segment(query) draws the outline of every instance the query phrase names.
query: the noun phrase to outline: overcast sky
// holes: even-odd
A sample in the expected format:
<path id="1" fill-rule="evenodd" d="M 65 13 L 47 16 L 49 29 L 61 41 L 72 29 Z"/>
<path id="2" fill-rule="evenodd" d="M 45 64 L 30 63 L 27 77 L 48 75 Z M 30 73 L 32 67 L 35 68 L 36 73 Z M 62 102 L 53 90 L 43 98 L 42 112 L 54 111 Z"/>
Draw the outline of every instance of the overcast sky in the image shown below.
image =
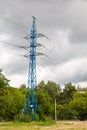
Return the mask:
<path id="1" fill-rule="evenodd" d="M 10 80 L 10 85 L 14 87 L 18 87 L 22 84 L 26 84 L 27 86 L 28 76 L 28 66 L 29 60 L 19 55 L 23 55 L 27 53 L 25 50 L 10 45 L 10 44 L 17 45 L 29 45 L 28 41 L 22 38 L 23 37 L 30 33 L 32 22 L 32 16 L 35 16 L 37 19 L 36 24 L 38 33 L 42 33 L 48 37 L 50 39 L 43 38 L 39 38 L 38 41 L 39 42 L 45 46 L 45 48 L 41 47 L 42 48 L 37 48 L 37 51 L 39 51 L 43 53 L 49 57 L 42 56 L 37 58 L 37 83 L 38 83 L 42 80 L 46 81 L 50 80 L 55 82 L 61 85 L 63 85 L 69 82 L 71 82 L 74 84 L 79 85 L 83 87 L 87 86 L 87 1 L 85 0 L 30 0 L 0 0 L 0 68 L 2 68 L 5 75 Z"/>

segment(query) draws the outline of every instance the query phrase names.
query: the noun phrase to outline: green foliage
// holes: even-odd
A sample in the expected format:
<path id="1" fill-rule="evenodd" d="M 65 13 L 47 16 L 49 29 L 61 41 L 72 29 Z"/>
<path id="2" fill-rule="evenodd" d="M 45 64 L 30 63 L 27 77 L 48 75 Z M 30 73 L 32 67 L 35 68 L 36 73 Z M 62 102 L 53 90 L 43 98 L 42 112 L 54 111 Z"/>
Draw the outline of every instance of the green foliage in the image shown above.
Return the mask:
<path id="1" fill-rule="evenodd" d="M 38 89 L 44 89 L 45 85 L 44 81 L 41 81 L 38 85 Z"/>
<path id="2" fill-rule="evenodd" d="M 70 109 L 69 105 L 62 105 L 59 109 L 58 119 L 63 120 L 69 120 L 76 119 L 76 118 L 73 111 L 71 110 L 73 109 Z"/>
<path id="3" fill-rule="evenodd" d="M 29 122 L 27 123 L 31 122 L 31 118 L 29 114 L 29 113 L 26 115 L 22 114 L 16 115 L 14 120 L 17 122 L 24 122 L 26 123 Z"/>
<path id="4" fill-rule="evenodd" d="M 26 89 L 26 85 L 24 84 L 23 84 L 18 88 L 21 90 L 25 90 Z"/>
<path id="5" fill-rule="evenodd" d="M 66 84 L 63 90 L 62 90 L 60 85 L 56 84 L 55 82 L 49 81 L 45 84 L 44 81 L 41 81 L 38 86 L 38 91 L 39 109 L 40 107 L 39 115 L 37 114 L 35 114 L 35 120 L 38 121 L 42 120 L 43 121 L 47 121 L 55 119 L 55 102 L 54 104 L 55 98 L 57 102 L 56 106 L 57 114 L 57 119 L 62 120 L 70 120 L 74 119 L 87 120 L 87 88 L 82 89 L 78 88 L 76 90 L 76 87 L 70 83 Z M 23 122 L 29 122 L 31 121 L 29 113 L 26 115 L 22 115 L 22 112 L 24 108 L 26 100 L 26 95 L 30 96 L 30 89 L 25 87 L 27 86 L 24 84 L 22 84 L 19 88 L 14 88 L 9 86 L 9 80 L 2 74 L 2 70 L 0 68 L 0 121 L 11 121 L 15 119 L 15 120 Z M 35 91 L 35 96 L 37 96 L 37 94 Z"/>
<path id="6" fill-rule="evenodd" d="M 73 95 L 76 91 L 75 86 L 70 83 L 66 84 L 65 83 L 65 88 L 63 90 L 63 96 L 64 104 L 66 104 L 70 102 L 72 99 L 73 101 Z"/>
<path id="7" fill-rule="evenodd" d="M 66 84 L 63 90 L 64 91 L 62 91 L 60 86 L 53 82 L 49 81 L 48 81 L 46 85 L 43 80 L 39 85 L 39 91 L 38 96 L 39 94 L 39 99 L 40 109 L 42 113 L 43 116 L 44 114 L 43 119 L 45 120 L 47 116 L 53 119 L 54 119 L 55 112 L 54 105 L 54 101 L 56 98 L 57 104 L 57 119 L 66 120 L 71 120 L 75 119 L 74 120 L 82 118 L 86 118 L 83 116 L 83 112 L 82 111 L 85 109 L 82 109 L 82 110 L 81 109 L 82 114 L 81 113 L 79 117 L 79 115 L 75 109 L 72 109 L 71 105 L 70 105 L 71 103 L 69 102 L 74 102 L 74 98 L 77 103 L 78 101 L 78 97 L 80 97 L 80 95 L 83 95 L 84 98 L 86 98 L 86 94 L 84 93 L 85 94 L 80 94 L 80 92 L 78 96 L 77 91 L 75 87 L 75 86 L 70 83 Z M 86 106 L 86 102 L 84 102 L 83 107 L 85 103 Z M 86 116 L 86 112 L 84 115 Z M 87 108 L 85 108 L 86 111 L 87 109 Z M 74 105 L 77 106 L 77 104 Z"/>
<path id="8" fill-rule="evenodd" d="M 14 119 L 15 115 L 20 114 L 18 113 L 22 113 L 22 110 L 24 105 L 25 95 L 20 91 L 16 88 L 14 88 L 10 87 L 8 83 L 9 83 L 9 80 L 3 75 L 1 69 L 0 71 L 0 119 L 3 120 L 7 121 L 12 120 Z"/>
<path id="9" fill-rule="evenodd" d="M 2 74 L 2 70 L 0 68 L 0 88 L 1 88 L 9 86 L 9 80 Z"/>
<path id="10" fill-rule="evenodd" d="M 51 112 L 52 109 L 49 95 L 42 89 L 38 90 L 38 95 L 40 108 L 41 113 L 47 115 L 45 116 L 49 116 Z"/>
<path id="11" fill-rule="evenodd" d="M 45 90 L 48 94 L 54 103 L 54 98 L 55 100 L 58 94 L 59 91 L 60 93 L 61 88 L 60 90 L 60 86 L 55 83 L 51 81 L 48 81 L 47 85 L 46 83 L 44 90 L 45 88 Z"/>
<path id="12" fill-rule="evenodd" d="M 22 112 L 24 101 L 25 96 L 21 94 L 18 90 L 14 88 L 9 87 L 5 89 L 3 89 L 3 96 L 0 96 L 0 109 L 1 107 L 0 112 L 0 117 L 1 117 L 5 120 L 13 120 L 16 114 L 17 116 L 18 113 L 22 113 Z M 0 91 L 1 93 L 1 89 Z"/>
<path id="13" fill-rule="evenodd" d="M 83 120 L 87 120 L 87 93 L 76 93 L 73 101 L 70 102 L 70 107 L 73 108 L 71 109 L 75 111 L 76 115 L 78 118 L 78 119 Z"/>

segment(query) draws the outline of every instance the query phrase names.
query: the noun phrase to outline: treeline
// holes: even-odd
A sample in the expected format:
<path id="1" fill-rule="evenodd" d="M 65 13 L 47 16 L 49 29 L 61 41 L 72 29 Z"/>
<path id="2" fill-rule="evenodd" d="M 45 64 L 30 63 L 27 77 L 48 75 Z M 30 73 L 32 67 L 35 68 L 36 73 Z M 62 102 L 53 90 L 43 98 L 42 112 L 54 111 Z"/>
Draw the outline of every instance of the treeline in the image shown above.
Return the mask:
<path id="1" fill-rule="evenodd" d="M 38 97 L 40 109 L 40 115 L 42 115 L 42 119 L 46 119 L 47 118 L 51 119 L 55 119 L 55 100 L 56 98 L 57 105 L 56 110 L 57 108 L 57 120 L 75 120 L 79 119 L 80 120 L 87 120 L 87 88 L 84 88 L 76 87 L 70 83 L 66 84 L 62 90 L 62 87 L 54 82 L 50 81 L 49 81 L 46 83 L 43 82 L 45 81 L 41 81 L 38 85 Z M 24 108 L 26 100 L 26 94 L 29 90 L 27 89 L 25 85 L 21 85 L 19 88 L 15 88 L 11 87 L 10 88 L 9 81 L 2 73 L 2 70 L 0 70 L 0 121 L 10 121 L 15 120 L 21 118 L 22 120 L 22 112 Z M 39 119 L 38 117 L 37 119 Z"/>

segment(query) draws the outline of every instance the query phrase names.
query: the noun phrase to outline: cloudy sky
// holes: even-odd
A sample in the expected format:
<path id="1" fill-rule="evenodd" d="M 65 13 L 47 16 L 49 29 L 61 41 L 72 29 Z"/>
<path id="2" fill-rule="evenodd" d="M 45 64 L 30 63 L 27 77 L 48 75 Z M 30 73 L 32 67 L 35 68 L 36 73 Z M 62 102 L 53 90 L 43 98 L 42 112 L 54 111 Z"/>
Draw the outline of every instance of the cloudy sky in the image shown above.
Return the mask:
<path id="1" fill-rule="evenodd" d="M 26 84 L 27 86 L 28 74 L 28 66 L 29 60 L 19 55 L 23 55 L 27 53 L 26 50 L 19 48 L 13 45 L 21 45 L 25 46 L 30 44 L 27 40 L 23 39 L 23 37 L 30 33 L 32 22 L 32 16 L 35 16 L 37 19 L 36 23 L 37 25 L 37 29 L 38 33 L 41 33 L 47 36 L 50 39 L 43 38 L 39 38 L 38 41 L 39 42 L 44 46 L 46 47 L 37 48 L 37 51 L 41 52 L 48 56 L 48 57 L 43 56 L 39 57 L 37 57 L 37 83 L 38 83 L 42 80 L 46 81 L 50 80 L 62 85 L 67 84 L 65 83 L 71 82 L 74 84 L 79 85 L 83 87 L 87 86 L 87 1 L 85 0 L 30 0 L 0 0 L 0 55 L 0 68 L 2 68 L 4 73 L 7 78 L 11 80 L 10 83 L 11 86 L 18 87 L 22 84 Z"/>

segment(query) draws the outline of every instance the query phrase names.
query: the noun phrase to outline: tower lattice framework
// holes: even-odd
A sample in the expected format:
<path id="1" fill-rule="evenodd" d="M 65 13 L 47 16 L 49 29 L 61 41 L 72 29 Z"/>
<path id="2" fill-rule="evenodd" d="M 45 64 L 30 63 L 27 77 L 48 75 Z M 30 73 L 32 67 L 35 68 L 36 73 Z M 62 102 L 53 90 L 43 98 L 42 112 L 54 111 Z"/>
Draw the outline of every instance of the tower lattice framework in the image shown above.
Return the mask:
<path id="1" fill-rule="evenodd" d="M 33 17 L 32 25 L 30 34 L 30 38 L 29 38 L 30 40 L 29 49 L 30 47 L 29 52 L 29 63 L 28 78 L 28 87 L 30 91 L 30 93 L 27 93 L 26 98 L 26 105 L 24 109 L 24 113 L 25 115 L 28 111 L 30 113 L 32 121 L 34 120 L 34 117 L 37 112 L 39 112 L 38 97 L 37 93 L 37 89 L 36 74 L 36 53 L 37 39 L 38 36 L 36 26 L 36 19 L 37 18 Z"/>

